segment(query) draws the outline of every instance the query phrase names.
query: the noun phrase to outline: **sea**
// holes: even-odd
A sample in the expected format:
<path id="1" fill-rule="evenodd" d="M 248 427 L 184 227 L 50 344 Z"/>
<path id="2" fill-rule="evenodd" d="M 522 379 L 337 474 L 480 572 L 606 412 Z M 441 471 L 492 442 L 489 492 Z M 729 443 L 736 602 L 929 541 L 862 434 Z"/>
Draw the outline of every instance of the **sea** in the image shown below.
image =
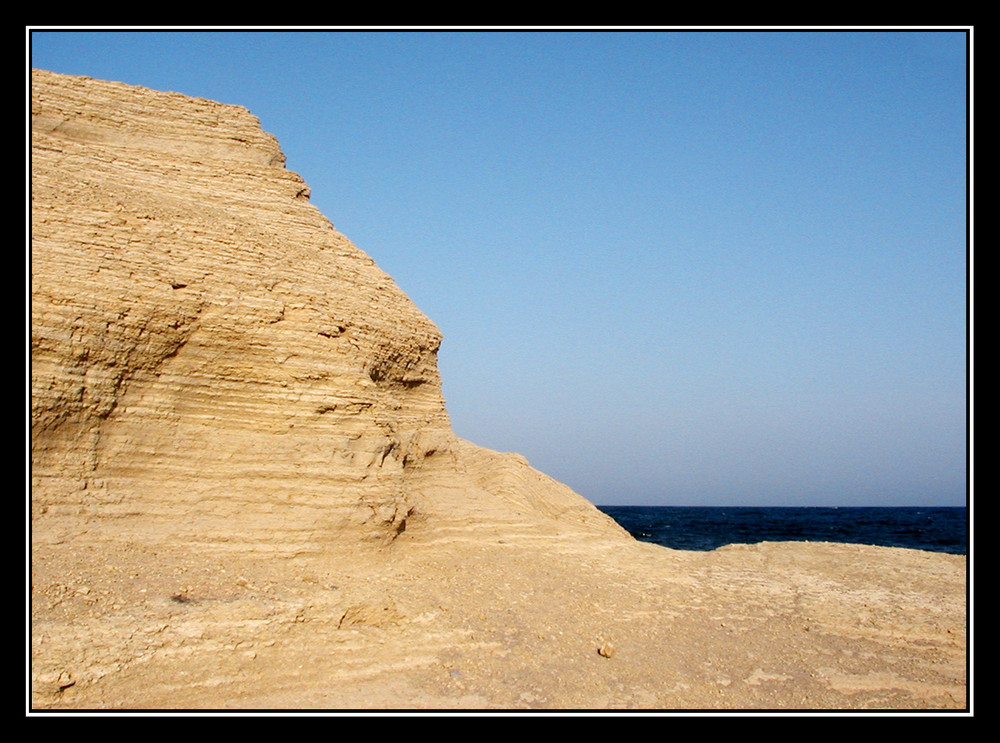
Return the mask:
<path id="1" fill-rule="evenodd" d="M 964 555 L 968 554 L 969 521 L 966 507 L 757 507 L 599 506 L 600 510 L 610 516 L 637 539 L 675 549 L 705 551 L 736 543 L 750 544 L 766 541 L 822 541 L 898 547 Z"/>

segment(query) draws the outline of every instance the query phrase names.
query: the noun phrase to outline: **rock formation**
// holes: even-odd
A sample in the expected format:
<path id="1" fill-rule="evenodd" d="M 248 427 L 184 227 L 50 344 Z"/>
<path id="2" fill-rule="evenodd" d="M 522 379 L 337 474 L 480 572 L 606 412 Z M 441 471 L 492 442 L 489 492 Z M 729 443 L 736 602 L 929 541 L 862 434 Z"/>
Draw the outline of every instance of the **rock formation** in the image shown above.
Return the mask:
<path id="1" fill-rule="evenodd" d="M 238 536 L 241 546 L 290 553 L 320 549 L 330 540 L 392 539 L 423 512 L 416 482 L 425 469 L 466 472 L 485 455 L 454 439 L 444 406 L 436 362 L 441 333 L 373 262 L 340 234 L 308 200 L 309 190 L 298 175 L 286 169 L 278 145 L 243 108 L 122 85 L 34 72 L 32 110 L 32 418 L 33 506 L 49 515 L 85 511 L 122 519 L 130 533 L 185 514 L 173 536 L 210 551 Z M 612 523 L 583 500 L 543 484 L 547 494 L 532 504 L 511 493 L 519 505 L 551 516 L 572 510 L 581 523 L 612 530 Z M 491 456 L 487 473 L 476 484 L 502 499 L 504 482 L 526 466 L 515 458 Z"/>
<path id="2" fill-rule="evenodd" d="M 964 706 L 964 608 L 934 606 L 938 596 L 964 590 L 964 559 L 867 549 L 866 559 L 917 569 L 911 589 L 881 587 L 915 612 L 899 625 L 918 623 L 947 662 L 894 686 L 901 665 L 866 686 L 833 659 L 826 677 L 750 664 L 739 693 L 714 695 L 736 681 L 732 670 L 707 670 L 693 626 L 689 674 L 641 647 L 642 636 L 679 628 L 707 604 L 694 575 L 745 573 L 722 557 L 706 567 L 701 558 L 639 544 L 587 501 L 513 455 L 486 451 L 453 435 L 444 405 L 436 361 L 442 335 L 393 282 L 310 203 L 308 186 L 285 166 L 278 144 L 246 109 L 176 94 L 35 70 L 32 74 L 31 227 L 31 431 L 32 703 L 34 707 L 282 707 L 291 708 L 768 706 L 771 685 L 807 689 L 803 706 L 840 706 L 846 700 L 897 706 Z M 792 596 L 788 582 L 767 583 L 767 566 L 788 565 L 786 552 L 750 551 L 771 597 L 750 599 L 737 615 L 754 625 L 752 606 L 780 605 Z M 568 640 L 586 671 L 577 683 L 543 658 Z M 820 559 L 831 586 L 845 570 L 835 546 Z M 826 612 L 855 624 L 858 600 Z"/>

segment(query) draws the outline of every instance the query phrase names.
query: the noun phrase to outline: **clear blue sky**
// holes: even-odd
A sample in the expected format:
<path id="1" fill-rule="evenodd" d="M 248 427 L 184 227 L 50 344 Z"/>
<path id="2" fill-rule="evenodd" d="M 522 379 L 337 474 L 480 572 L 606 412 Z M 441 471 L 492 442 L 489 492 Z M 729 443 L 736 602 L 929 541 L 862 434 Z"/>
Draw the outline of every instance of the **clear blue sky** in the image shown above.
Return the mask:
<path id="1" fill-rule="evenodd" d="M 314 205 L 388 273 L 445 334 L 440 360 L 448 411 L 458 435 L 493 449 L 515 451 L 599 505 L 962 505 L 966 501 L 967 175 L 966 33 L 962 31 L 514 32 L 75 32 L 37 30 L 30 34 L 30 65 L 245 105 L 281 143 L 289 168 L 306 178 Z"/>

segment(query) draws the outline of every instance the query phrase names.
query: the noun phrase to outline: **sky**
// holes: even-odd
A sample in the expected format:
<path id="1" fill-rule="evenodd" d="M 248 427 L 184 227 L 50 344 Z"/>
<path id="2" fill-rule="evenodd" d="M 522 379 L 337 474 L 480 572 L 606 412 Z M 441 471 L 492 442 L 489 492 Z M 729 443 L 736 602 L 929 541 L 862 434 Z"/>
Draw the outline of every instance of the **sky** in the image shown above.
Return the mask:
<path id="1" fill-rule="evenodd" d="M 968 204 L 967 30 L 793 30 L 207 30 L 73 31 L 37 28 L 26 33 L 29 66 L 173 91 L 248 107 L 280 143 L 289 167 L 310 185 L 313 204 L 384 269 L 444 334 L 439 360 L 448 411 L 456 434 L 488 448 L 516 452 L 598 505 L 815 506 L 965 505 L 967 501 L 968 283 L 972 255 Z"/>

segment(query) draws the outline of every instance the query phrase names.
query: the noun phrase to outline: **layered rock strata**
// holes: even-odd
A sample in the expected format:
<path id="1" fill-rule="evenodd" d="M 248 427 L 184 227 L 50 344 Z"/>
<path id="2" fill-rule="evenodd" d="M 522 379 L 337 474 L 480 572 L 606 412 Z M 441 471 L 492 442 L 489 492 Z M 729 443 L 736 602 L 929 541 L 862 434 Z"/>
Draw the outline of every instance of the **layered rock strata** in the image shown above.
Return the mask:
<path id="1" fill-rule="evenodd" d="M 318 549 L 332 540 L 393 539 L 421 512 L 416 481 L 429 460 L 461 476 L 485 456 L 455 439 L 445 410 L 436 361 L 442 335 L 391 280 L 309 203 L 309 189 L 298 175 L 286 169 L 278 143 L 241 107 L 113 83 L 33 71 L 32 87 L 31 418 L 33 507 L 40 516 L 91 514 L 121 521 L 128 533 L 160 534 L 167 519 L 171 536 L 199 549 L 234 548 L 289 552 Z M 555 487 L 558 497 L 519 505 L 553 515 L 568 510 L 601 530 L 617 528 L 581 499 Z M 503 498 L 502 481 L 525 467 L 513 457 L 491 462 L 476 485 Z"/>

